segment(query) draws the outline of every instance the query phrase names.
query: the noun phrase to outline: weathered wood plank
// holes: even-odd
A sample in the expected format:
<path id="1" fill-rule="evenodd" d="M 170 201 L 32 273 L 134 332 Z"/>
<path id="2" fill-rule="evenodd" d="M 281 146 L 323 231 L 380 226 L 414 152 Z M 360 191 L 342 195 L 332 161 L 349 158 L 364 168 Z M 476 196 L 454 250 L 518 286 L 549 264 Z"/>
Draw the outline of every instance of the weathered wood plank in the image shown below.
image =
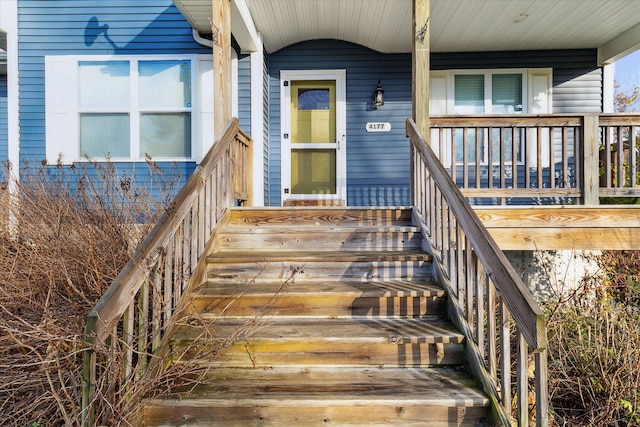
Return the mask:
<path id="1" fill-rule="evenodd" d="M 416 249 L 421 247 L 422 238 L 419 229 L 408 227 L 398 227 L 386 229 L 382 227 L 324 227 L 319 234 L 317 225 L 312 227 L 270 227 L 266 228 L 244 227 L 236 227 L 224 230 L 221 236 L 221 244 L 227 248 L 234 248 L 235 250 L 252 249 L 258 250 L 271 249 L 295 251 L 305 250 L 311 247 L 321 250 L 333 251 L 338 250 L 368 250 L 373 251 L 387 249 Z"/>
<path id="2" fill-rule="evenodd" d="M 502 250 L 608 250 L 640 249 L 640 209 L 633 207 L 605 207 L 560 206 L 556 207 L 538 206 L 534 207 L 479 207 L 474 210 Z"/>
<path id="3" fill-rule="evenodd" d="M 478 207 L 473 208 L 487 228 L 546 228 L 550 227 L 559 228 L 588 228 L 592 227 L 609 228 L 633 228 L 640 227 L 640 208 L 636 207 L 612 206 L 587 207 L 577 206 L 552 206 L 508 207 Z"/>
<path id="4" fill-rule="evenodd" d="M 188 313 L 200 313 L 204 316 L 248 316 L 256 314 L 265 307 L 271 307 L 268 313 L 284 316 L 297 315 L 331 317 L 407 317 L 442 316 L 444 312 L 445 297 L 443 289 L 433 282 L 415 282 L 394 280 L 384 281 L 338 281 L 330 282 L 314 281 L 293 283 L 285 289 L 281 296 L 273 301 L 273 297 L 282 284 L 278 282 L 249 282 L 243 283 L 214 281 L 210 280 L 194 291 Z"/>
<path id="5" fill-rule="evenodd" d="M 181 399 L 150 401 L 144 411 L 147 425 L 211 425 L 215 426 L 252 425 L 306 426 L 327 424 L 345 426 L 353 425 L 382 426 L 397 425 L 410 426 L 481 425 L 489 402 L 478 388 L 466 375 L 453 369 L 443 368 L 415 369 L 359 369 L 327 367 L 316 368 L 264 370 L 260 369 L 213 369 L 208 373 L 209 384 L 190 388 L 188 384 L 183 387 L 192 391 Z M 456 386 L 457 393 L 451 393 L 449 386 Z"/>
<path id="6" fill-rule="evenodd" d="M 532 228 L 528 229 L 506 228 L 495 228 L 487 227 L 490 234 L 502 250 L 634 250 L 640 249 L 640 228 Z"/>
<path id="7" fill-rule="evenodd" d="M 291 225 L 300 226 L 308 225 L 321 226 L 334 225 L 383 226 L 395 225 L 399 226 L 411 224 L 411 208 L 365 208 L 323 207 L 319 208 L 299 207 L 273 208 L 235 208 L 231 209 L 230 225 L 275 226 Z"/>

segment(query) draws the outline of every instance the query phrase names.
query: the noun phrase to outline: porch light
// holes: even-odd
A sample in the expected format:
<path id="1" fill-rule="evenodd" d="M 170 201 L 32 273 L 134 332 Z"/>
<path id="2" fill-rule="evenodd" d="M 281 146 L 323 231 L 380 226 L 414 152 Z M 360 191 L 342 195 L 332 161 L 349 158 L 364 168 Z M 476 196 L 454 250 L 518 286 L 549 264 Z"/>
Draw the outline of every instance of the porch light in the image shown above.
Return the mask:
<path id="1" fill-rule="evenodd" d="M 374 92 L 374 106 L 377 107 L 384 105 L 384 91 L 379 80 Z"/>

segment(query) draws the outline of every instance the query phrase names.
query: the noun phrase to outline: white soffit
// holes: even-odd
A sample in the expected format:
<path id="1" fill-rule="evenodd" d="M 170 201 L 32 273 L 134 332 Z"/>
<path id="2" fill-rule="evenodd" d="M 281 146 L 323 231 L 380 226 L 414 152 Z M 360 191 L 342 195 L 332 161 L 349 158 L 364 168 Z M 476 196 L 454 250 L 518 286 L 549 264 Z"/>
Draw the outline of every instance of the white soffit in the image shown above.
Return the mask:
<path id="1" fill-rule="evenodd" d="M 640 39 L 633 27 L 640 23 L 640 0 L 431 0 L 430 34 L 431 52 L 495 51 L 555 49 L 605 48 L 605 55 L 610 59 L 622 53 L 614 48 L 619 44 L 636 48 L 640 47 Z M 244 0 L 253 20 L 256 31 L 262 35 L 265 48 L 270 53 L 300 41 L 326 38 L 350 41 L 381 52 L 412 52 L 412 0 Z M 173 0 L 195 29 L 203 33 L 210 33 L 211 0 Z"/>

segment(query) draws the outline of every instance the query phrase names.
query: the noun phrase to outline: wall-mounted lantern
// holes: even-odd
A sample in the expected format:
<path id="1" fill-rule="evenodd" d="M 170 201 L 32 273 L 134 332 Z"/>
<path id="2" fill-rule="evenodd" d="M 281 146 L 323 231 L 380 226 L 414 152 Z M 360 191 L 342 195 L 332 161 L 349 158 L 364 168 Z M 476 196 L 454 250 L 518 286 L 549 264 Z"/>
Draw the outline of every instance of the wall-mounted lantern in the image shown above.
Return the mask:
<path id="1" fill-rule="evenodd" d="M 376 108 L 381 106 L 384 105 L 384 91 L 379 80 L 374 92 L 374 105 Z"/>

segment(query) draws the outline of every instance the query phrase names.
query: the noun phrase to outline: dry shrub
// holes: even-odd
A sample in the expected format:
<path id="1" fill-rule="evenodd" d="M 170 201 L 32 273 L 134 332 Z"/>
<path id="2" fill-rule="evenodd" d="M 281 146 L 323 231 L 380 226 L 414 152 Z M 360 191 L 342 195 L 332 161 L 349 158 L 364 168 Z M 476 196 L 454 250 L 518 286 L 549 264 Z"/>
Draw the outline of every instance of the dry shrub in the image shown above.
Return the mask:
<path id="1" fill-rule="evenodd" d="M 136 177 L 121 173 L 112 163 L 83 162 L 77 167 L 52 166 L 25 167 L 21 183 L 12 182 L 14 196 L 10 197 L 5 190 L 0 198 L 0 342 L 0 424 L 11 426 L 39 426 L 78 425 L 80 412 L 82 356 L 85 345 L 83 334 L 87 314 L 127 261 L 140 240 L 162 212 L 178 180 L 176 175 L 163 174 L 155 164 L 147 162 L 153 181 L 146 189 L 136 184 Z M 149 193 L 152 186 L 155 190 L 155 198 Z"/>
<path id="2" fill-rule="evenodd" d="M 595 256 L 600 268 L 599 274 L 584 280 L 581 287 L 570 292 L 558 292 L 557 297 L 545 305 L 548 311 L 549 365 L 549 386 L 553 425 L 562 426 L 640 426 L 640 313 L 638 306 L 629 302 L 637 301 L 637 295 L 631 297 L 630 290 L 637 289 L 637 272 L 630 274 L 629 265 L 638 265 L 636 253 L 608 251 Z M 626 275 L 631 282 L 623 280 Z"/>

